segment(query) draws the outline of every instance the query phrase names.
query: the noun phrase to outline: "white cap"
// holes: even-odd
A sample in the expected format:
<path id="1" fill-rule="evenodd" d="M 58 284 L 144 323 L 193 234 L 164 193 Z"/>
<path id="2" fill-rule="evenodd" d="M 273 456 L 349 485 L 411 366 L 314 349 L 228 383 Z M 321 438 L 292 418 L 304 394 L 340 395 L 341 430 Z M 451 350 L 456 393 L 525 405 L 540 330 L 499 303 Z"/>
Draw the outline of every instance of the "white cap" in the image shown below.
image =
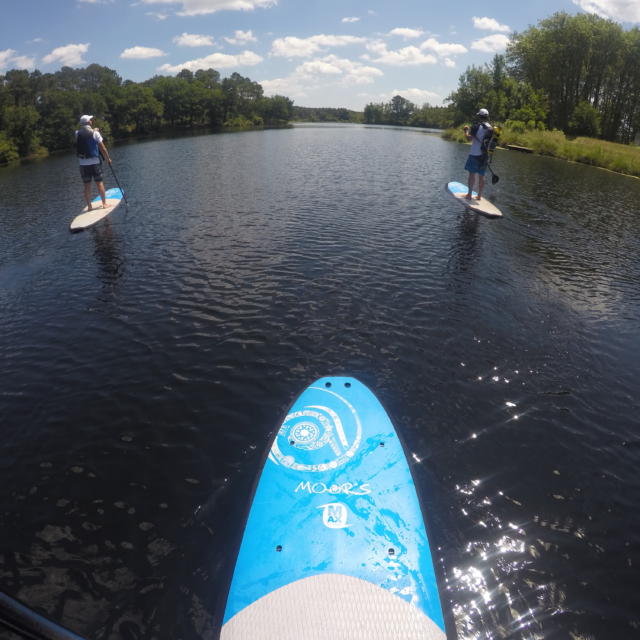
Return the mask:
<path id="1" fill-rule="evenodd" d="M 80 124 L 89 124 L 89 123 L 93 118 L 93 116 L 91 115 L 82 115 L 79 120 Z"/>
<path id="2" fill-rule="evenodd" d="M 482 108 L 477 112 L 477 114 L 475 115 L 483 117 L 488 117 L 489 115 L 488 109 Z"/>

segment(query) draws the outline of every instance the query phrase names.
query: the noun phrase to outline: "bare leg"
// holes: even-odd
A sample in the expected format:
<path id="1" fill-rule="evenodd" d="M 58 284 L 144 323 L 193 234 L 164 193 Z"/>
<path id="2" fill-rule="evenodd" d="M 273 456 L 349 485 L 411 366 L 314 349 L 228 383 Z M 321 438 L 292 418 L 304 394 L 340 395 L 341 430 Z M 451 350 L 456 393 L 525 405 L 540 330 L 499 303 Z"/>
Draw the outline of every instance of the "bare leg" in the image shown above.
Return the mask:
<path id="1" fill-rule="evenodd" d="M 89 181 L 88 183 L 84 183 L 84 196 L 88 209 L 88 211 L 92 210 L 91 197 L 91 184 Z"/>
<path id="2" fill-rule="evenodd" d="M 468 186 L 468 192 L 464 198 L 471 199 L 474 185 L 475 181 L 475 174 L 470 172 L 469 171 Z"/>
<path id="3" fill-rule="evenodd" d="M 102 200 L 103 208 L 107 208 L 106 199 L 106 195 L 103 181 L 100 181 L 96 183 L 100 196 Z"/>
<path id="4" fill-rule="evenodd" d="M 484 186 L 484 183 L 485 179 L 483 175 L 479 175 L 479 182 L 477 200 L 481 200 Z"/>

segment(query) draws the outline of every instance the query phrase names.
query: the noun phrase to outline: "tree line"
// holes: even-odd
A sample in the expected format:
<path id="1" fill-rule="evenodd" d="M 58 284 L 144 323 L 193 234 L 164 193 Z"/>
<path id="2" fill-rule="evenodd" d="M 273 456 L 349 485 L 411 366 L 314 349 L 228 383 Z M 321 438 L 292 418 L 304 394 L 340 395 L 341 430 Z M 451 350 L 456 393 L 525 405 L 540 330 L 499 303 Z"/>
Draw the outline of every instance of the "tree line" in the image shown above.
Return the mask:
<path id="1" fill-rule="evenodd" d="M 364 122 L 445 128 L 457 126 L 470 120 L 480 107 L 487 107 L 494 122 L 508 123 L 517 129 L 559 129 L 570 135 L 585 135 L 628 144 L 640 128 L 640 31 L 637 27 L 626 31 L 618 23 L 590 14 L 571 15 L 559 12 L 520 33 L 512 34 L 505 55 L 496 55 L 490 64 L 470 67 L 460 76 L 458 88 L 447 98 L 445 107 L 418 106 L 397 95 L 388 103 L 369 103 L 364 109 Z"/>
<path id="2" fill-rule="evenodd" d="M 293 120 L 297 121 L 312 122 L 323 122 L 362 123 L 362 113 L 344 108 L 336 108 L 320 107 L 314 108 L 293 106 Z"/>
<path id="3" fill-rule="evenodd" d="M 223 127 L 240 128 L 284 125 L 292 118 L 293 101 L 284 96 L 264 97 L 261 85 L 237 73 L 222 79 L 218 71 L 211 69 L 195 71 L 183 70 L 174 77 L 157 76 L 140 83 L 122 79 L 113 69 L 93 63 L 85 68 L 64 67 L 57 72 L 44 74 L 38 71 L 12 70 L 0 76 L 0 164 L 32 155 L 73 148 L 73 138 L 79 115 L 86 113 L 96 116 L 101 132 L 109 138 L 121 138 L 186 128 L 203 127 L 218 129 Z"/>
<path id="4" fill-rule="evenodd" d="M 388 103 L 370 103 L 365 106 L 363 120 L 366 124 L 384 124 L 444 129 L 453 125 L 454 111 L 452 107 L 444 107 L 432 106 L 428 103 L 420 107 L 400 95 L 396 95 Z"/>

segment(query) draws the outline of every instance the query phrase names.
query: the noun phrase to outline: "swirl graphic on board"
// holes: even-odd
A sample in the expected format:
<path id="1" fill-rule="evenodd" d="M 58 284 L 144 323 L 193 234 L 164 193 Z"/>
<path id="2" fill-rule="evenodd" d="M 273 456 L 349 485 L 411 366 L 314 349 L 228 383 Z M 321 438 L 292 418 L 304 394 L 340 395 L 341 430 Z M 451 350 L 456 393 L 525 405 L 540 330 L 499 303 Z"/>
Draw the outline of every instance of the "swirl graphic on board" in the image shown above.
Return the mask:
<path id="1" fill-rule="evenodd" d="M 344 398 L 335 392 L 315 387 L 314 389 L 328 393 L 326 401 L 322 404 L 309 404 L 288 414 L 280 428 L 268 457 L 275 463 L 297 471 L 320 472 L 334 469 L 344 464 L 352 458 L 360 446 L 362 437 L 362 427 L 360 419 L 354 407 Z"/>

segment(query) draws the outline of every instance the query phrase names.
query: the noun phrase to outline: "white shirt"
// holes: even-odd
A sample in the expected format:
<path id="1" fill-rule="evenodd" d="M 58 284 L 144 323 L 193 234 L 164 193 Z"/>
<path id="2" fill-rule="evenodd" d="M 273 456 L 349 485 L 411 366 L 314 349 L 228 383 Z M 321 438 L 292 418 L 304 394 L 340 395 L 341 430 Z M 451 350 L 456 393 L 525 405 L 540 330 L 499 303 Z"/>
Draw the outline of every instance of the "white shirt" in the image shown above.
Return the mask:
<path id="1" fill-rule="evenodd" d="M 478 125 L 478 130 L 474 135 L 470 152 L 470 155 L 477 156 L 483 155 L 482 146 L 482 142 L 486 135 L 490 135 L 490 128 L 486 128 L 481 124 Z M 484 124 L 486 124 L 490 127 L 488 122 Z"/>
<path id="2" fill-rule="evenodd" d="M 96 164 L 100 164 L 100 157 L 94 158 L 79 158 L 79 165 L 83 166 Z M 101 135 L 97 129 L 93 129 L 93 137 L 99 145 L 103 140 Z M 79 135 L 79 130 L 76 130 L 75 135 L 77 140 L 78 133 Z"/>

